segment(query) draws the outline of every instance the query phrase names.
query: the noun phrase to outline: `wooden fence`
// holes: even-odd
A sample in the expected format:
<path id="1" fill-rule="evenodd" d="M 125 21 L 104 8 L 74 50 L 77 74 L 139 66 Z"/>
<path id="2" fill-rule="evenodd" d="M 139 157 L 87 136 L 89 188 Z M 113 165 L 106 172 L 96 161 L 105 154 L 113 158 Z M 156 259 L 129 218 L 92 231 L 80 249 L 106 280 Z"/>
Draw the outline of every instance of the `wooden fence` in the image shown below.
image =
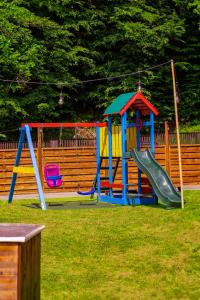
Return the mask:
<path id="1" fill-rule="evenodd" d="M 65 140 L 51 140 L 43 142 L 43 145 L 41 145 L 45 148 L 53 148 L 64 147 L 68 148 L 75 147 L 77 148 L 82 147 L 88 147 L 95 146 L 96 144 L 96 139 L 69 139 Z M 0 142 L 0 149 L 4 150 L 5 149 L 11 149 L 11 150 L 19 148 L 18 147 L 18 142 Z M 36 147 L 37 147 L 37 142 L 35 141 L 33 141 L 33 146 Z M 28 147 L 28 143 L 26 141 L 23 146 L 26 148 Z"/>
<path id="2" fill-rule="evenodd" d="M 182 144 L 189 145 L 200 144 L 200 132 L 192 132 L 190 133 L 180 133 L 180 143 Z M 166 132 L 164 133 L 155 134 L 155 144 L 158 145 L 165 145 Z M 177 137 L 176 133 L 168 133 L 170 146 L 171 145 L 176 145 L 177 143 Z M 141 144 L 145 145 L 149 145 L 150 143 L 150 136 L 148 135 L 143 135 L 145 136 L 141 136 Z"/>
<path id="3" fill-rule="evenodd" d="M 96 157 L 95 146 L 89 147 L 80 147 L 77 152 L 77 148 L 47 148 L 43 149 L 43 163 L 55 163 L 59 164 L 63 178 L 63 185 L 57 189 L 49 189 L 45 183 L 43 183 L 45 192 L 59 192 L 76 191 L 79 185 L 81 190 L 88 190 L 90 189 L 96 173 Z M 183 172 L 183 181 L 184 185 L 200 185 L 200 145 L 181 145 Z M 176 144 L 167 146 L 162 145 L 155 148 L 155 155 L 156 159 L 168 172 L 176 186 L 179 186 L 178 155 Z M 7 195 L 9 191 L 12 173 L 12 169 L 15 161 L 16 150 L 0 150 L 0 195 Z M 33 175 L 20 175 L 19 173 L 17 180 L 17 184 L 15 190 L 16 194 L 22 194 L 37 193 L 35 178 Z M 133 161 L 129 160 L 129 183 L 136 183 L 137 179 L 137 169 Z M 22 153 L 21 164 L 27 166 L 31 164 L 29 149 L 24 149 Z M 119 166 L 116 178 L 116 182 L 121 182 L 121 166 Z"/>
<path id="4" fill-rule="evenodd" d="M 54 140 L 44 141 L 43 143 L 43 147 L 48 148 L 67 147 L 65 148 L 78 147 L 88 147 L 95 146 L 96 142 L 96 139 L 92 138 L 93 139 L 72 139 Z M 185 145 L 192 144 L 190 145 L 196 144 L 200 144 L 200 132 L 194 132 L 192 133 L 180 133 L 180 140 L 181 144 L 187 144 Z M 0 142 L 0 149 L 17 149 L 18 147 L 18 142 Z M 165 145 L 165 139 L 166 133 L 156 133 L 155 136 L 155 144 L 158 145 Z M 146 146 L 150 144 L 150 136 L 148 135 L 142 135 L 141 138 L 141 145 Z M 169 142 L 172 146 L 176 144 L 176 133 L 168 133 L 169 138 Z M 34 147 L 37 147 L 37 143 L 38 142 L 34 141 L 33 142 Z M 27 143 L 25 141 L 24 145 L 25 149 L 27 147 Z"/>

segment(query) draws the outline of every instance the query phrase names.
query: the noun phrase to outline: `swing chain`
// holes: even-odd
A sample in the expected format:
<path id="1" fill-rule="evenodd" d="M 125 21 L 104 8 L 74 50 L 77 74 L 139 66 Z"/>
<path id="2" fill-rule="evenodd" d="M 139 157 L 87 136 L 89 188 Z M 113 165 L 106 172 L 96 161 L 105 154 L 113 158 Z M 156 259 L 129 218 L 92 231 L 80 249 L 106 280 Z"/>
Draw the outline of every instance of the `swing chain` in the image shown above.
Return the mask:
<path id="1" fill-rule="evenodd" d="M 63 146 L 62 145 L 62 139 L 63 131 L 63 127 L 60 127 L 59 141 L 59 147 Z"/>

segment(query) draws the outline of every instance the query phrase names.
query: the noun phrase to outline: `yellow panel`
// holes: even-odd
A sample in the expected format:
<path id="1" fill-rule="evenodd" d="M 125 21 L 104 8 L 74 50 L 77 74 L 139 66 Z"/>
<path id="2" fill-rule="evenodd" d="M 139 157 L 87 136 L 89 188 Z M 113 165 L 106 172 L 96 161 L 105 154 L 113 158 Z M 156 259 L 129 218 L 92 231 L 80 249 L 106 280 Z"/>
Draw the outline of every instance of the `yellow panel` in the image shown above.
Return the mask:
<path id="1" fill-rule="evenodd" d="M 136 128 L 134 127 L 130 127 L 132 128 L 128 128 L 127 131 L 127 151 L 131 151 L 132 148 L 136 148 L 137 143 L 136 138 Z"/>
<path id="2" fill-rule="evenodd" d="M 117 157 L 118 153 L 117 154 L 118 150 L 117 152 L 118 148 L 118 139 L 119 133 L 118 128 L 116 125 L 114 128 L 113 126 L 114 136 L 112 137 L 113 139 L 113 148 L 112 146 L 113 152 L 113 157 Z"/>
<path id="3" fill-rule="evenodd" d="M 122 155 L 122 139 L 121 126 L 112 126 L 112 156 L 115 157 L 121 157 Z M 100 156 L 108 157 L 108 129 L 106 128 L 100 128 Z M 136 148 L 136 128 L 132 127 L 127 129 L 127 151 L 129 151 L 133 148 Z"/>
<path id="4" fill-rule="evenodd" d="M 32 167 L 15 167 L 17 166 L 13 167 L 13 173 L 29 174 L 34 174 L 35 172 L 34 173 L 34 168 Z"/>
<path id="5" fill-rule="evenodd" d="M 109 150 L 108 143 L 108 128 L 106 128 L 105 131 L 106 139 L 104 136 L 105 148 L 105 156 L 108 156 L 108 148 Z"/>
<path id="6" fill-rule="evenodd" d="M 122 135 L 121 126 L 119 126 L 118 131 L 119 131 L 118 138 L 118 149 L 119 157 L 122 157 Z"/>
<path id="7" fill-rule="evenodd" d="M 100 128 L 100 156 L 104 156 L 107 157 L 108 155 L 108 129 L 103 127 L 104 128 Z"/>
<path id="8" fill-rule="evenodd" d="M 121 157 L 122 150 L 121 141 L 121 126 L 113 126 L 112 129 L 112 153 L 113 157 Z"/>
<path id="9" fill-rule="evenodd" d="M 117 131 L 117 126 L 114 127 L 113 125 L 112 130 L 112 156 L 115 157 L 117 156 L 117 146 L 116 144 L 118 132 Z"/>

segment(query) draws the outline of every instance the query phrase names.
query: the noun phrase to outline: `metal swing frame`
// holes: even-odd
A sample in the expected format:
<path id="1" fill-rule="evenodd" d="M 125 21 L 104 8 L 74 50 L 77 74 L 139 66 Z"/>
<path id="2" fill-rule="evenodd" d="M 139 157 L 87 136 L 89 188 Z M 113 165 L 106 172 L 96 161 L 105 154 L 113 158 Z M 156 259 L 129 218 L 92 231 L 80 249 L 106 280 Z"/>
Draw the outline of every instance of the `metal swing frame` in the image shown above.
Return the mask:
<path id="1" fill-rule="evenodd" d="M 43 184 L 41 180 L 43 177 L 43 172 L 41 164 L 37 165 L 37 162 L 34 150 L 31 134 L 31 128 L 58 128 L 62 127 L 63 128 L 86 127 L 96 127 L 98 137 L 99 127 L 108 127 L 106 122 L 99 123 L 95 122 L 93 123 L 25 123 L 22 124 L 20 129 L 20 134 L 18 148 L 16 156 L 15 164 L 13 168 L 13 172 L 8 199 L 8 203 L 12 203 L 18 173 L 29 174 L 35 174 L 35 177 L 37 185 L 39 198 L 42 210 L 47 210 L 43 189 Z M 27 139 L 32 163 L 32 167 L 24 167 L 20 166 L 20 162 L 23 145 L 26 137 Z M 99 141 L 97 138 L 97 167 L 99 162 Z M 99 180 L 99 175 L 97 171 L 97 187 Z M 89 192 L 78 192 L 82 194 L 82 195 Z M 91 195 L 93 190 L 91 188 L 90 195 Z M 40 142 L 40 148 L 41 146 L 41 140 Z M 39 157 L 41 163 L 41 156 L 40 158 Z M 98 189 L 99 191 L 99 186 Z"/>

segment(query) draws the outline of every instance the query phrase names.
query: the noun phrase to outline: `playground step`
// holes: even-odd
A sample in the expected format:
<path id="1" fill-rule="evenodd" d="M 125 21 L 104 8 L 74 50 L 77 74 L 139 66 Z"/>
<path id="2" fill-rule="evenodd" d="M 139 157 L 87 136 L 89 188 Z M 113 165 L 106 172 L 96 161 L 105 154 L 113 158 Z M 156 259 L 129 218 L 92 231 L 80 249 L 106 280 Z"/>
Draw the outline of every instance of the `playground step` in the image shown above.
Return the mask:
<path id="1" fill-rule="evenodd" d="M 119 183 L 114 183 L 106 182 L 102 182 L 101 185 L 101 187 L 115 188 L 119 188 L 123 189 L 123 184 Z"/>
<path id="2" fill-rule="evenodd" d="M 114 157 L 113 160 L 114 163 L 112 167 L 112 181 L 114 182 L 118 167 L 120 161 L 120 157 Z M 99 166 L 98 167 L 98 172 L 101 173 L 101 171 L 105 170 L 109 171 L 109 166 L 102 166 L 102 162 L 103 164 L 104 159 L 108 159 L 108 157 L 101 157 Z M 102 176 L 102 177 L 100 176 L 100 180 L 109 180 L 109 176 Z M 97 173 L 96 176 L 94 180 L 93 186 L 96 187 L 97 183 Z M 106 172 L 103 174 L 100 175 L 105 175 L 105 173 L 108 173 Z"/>

